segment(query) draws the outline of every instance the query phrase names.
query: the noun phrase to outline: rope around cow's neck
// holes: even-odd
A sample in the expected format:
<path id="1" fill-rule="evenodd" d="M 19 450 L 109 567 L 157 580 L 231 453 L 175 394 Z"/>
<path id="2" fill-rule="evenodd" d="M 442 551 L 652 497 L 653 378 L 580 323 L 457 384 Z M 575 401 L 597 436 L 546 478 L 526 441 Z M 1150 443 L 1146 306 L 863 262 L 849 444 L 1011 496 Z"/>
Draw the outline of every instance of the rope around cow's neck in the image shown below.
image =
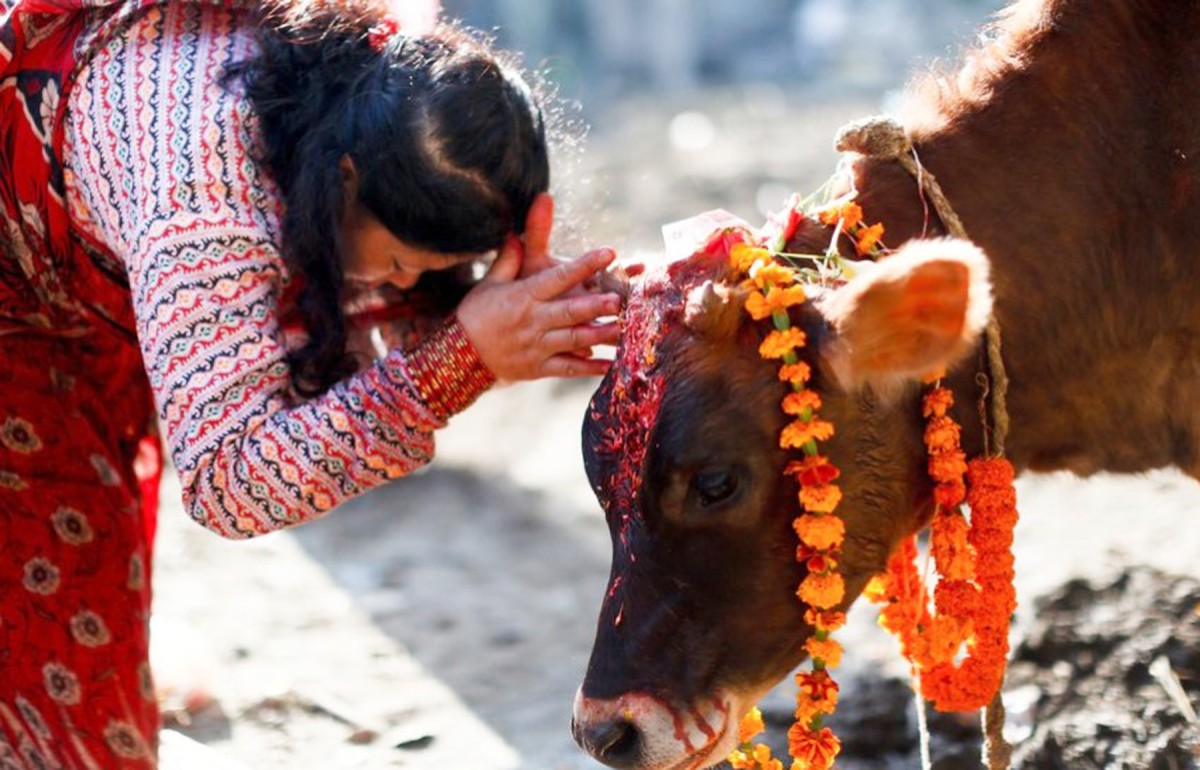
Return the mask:
<path id="1" fill-rule="evenodd" d="M 935 210 L 950 235 L 969 241 L 965 228 L 933 174 L 923 167 L 905 129 L 894 119 L 884 116 L 874 116 L 848 124 L 839 131 L 834 144 L 839 152 L 852 152 L 885 160 L 895 160 L 915 178 L 922 196 L 927 195 Z M 991 415 L 992 420 L 991 431 L 985 433 L 985 442 L 990 441 L 994 452 L 990 452 L 985 444 L 985 454 L 1001 457 L 1005 454 L 1005 441 L 1009 427 L 1006 399 L 1008 380 L 1001 353 L 1001 334 L 998 322 L 993 313 L 986 328 L 986 350 L 990 377 Z"/>
<path id="2" fill-rule="evenodd" d="M 895 160 L 915 178 L 921 195 L 928 197 L 949 235 L 969 241 L 965 228 L 933 174 L 923 167 L 906 131 L 896 120 L 885 116 L 875 116 L 856 121 L 843 127 L 837 134 L 835 146 L 839 152 L 851 152 L 884 160 Z M 985 350 L 988 372 L 983 375 L 984 399 L 990 398 L 990 426 L 984 425 L 984 456 L 1003 457 L 1009 425 L 1006 397 L 1009 382 L 1003 362 L 999 324 L 994 313 L 989 320 L 985 333 Z M 989 770 L 1009 770 L 1012 749 L 1002 735 L 1006 715 L 999 689 L 983 712 L 984 732 L 984 760 Z"/>

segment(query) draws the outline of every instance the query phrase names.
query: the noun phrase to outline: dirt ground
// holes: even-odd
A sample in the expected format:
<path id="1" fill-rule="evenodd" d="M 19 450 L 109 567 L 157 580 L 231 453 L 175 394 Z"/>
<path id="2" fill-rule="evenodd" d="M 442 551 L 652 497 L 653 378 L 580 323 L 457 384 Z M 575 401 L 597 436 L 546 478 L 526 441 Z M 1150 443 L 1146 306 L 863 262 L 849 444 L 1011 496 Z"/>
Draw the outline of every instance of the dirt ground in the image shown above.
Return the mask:
<path id="1" fill-rule="evenodd" d="M 157 557 L 154 656 L 161 681 L 202 684 L 216 704 L 175 726 L 230 762 L 257 770 L 371 768 L 495 770 L 581 770 L 600 767 L 575 750 L 568 729 L 572 699 L 584 670 L 608 569 L 609 535 L 583 473 L 578 430 L 594 382 L 538 383 L 507 387 L 489 394 L 440 434 L 438 459 L 425 471 L 363 497 L 316 525 L 246 543 L 225 542 L 184 520 L 174 482 L 167 483 Z M 811 191 L 833 169 L 832 135 L 843 122 L 878 110 L 879 94 L 853 98 L 767 89 L 719 94 L 685 104 L 632 105 L 609 115 L 565 184 L 575 189 L 569 206 L 579 226 L 569 242 L 610 243 L 628 252 L 654 249 L 660 224 L 720 205 L 756 223 L 792 189 Z M 1076 693 L 1073 704 L 1100 713 L 1119 701 L 1077 672 L 1079 658 L 1050 661 L 1033 645 L 1084 621 L 1063 613 L 1112 598 L 1110 614 L 1090 618 L 1095 639 L 1120 618 L 1136 617 L 1154 596 L 1141 572 L 1121 578 L 1141 592 L 1112 588 L 1128 566 L 1151 566 L 1169 575 L 1200 579 L 1200 484 L 1173 473 L 1159 472 L 1135 478 L 1027 477 L 1018 483 L 1022 519 L 1017 531 L 1018 614 L 1013 636 L 1029 674 L 1013 673 L 1011 737 L 1024 742 L 1039 732 L 1033 705 L 1044 693 Z M 909 768 L 913 765 L 911 705 L 895 677 L 904 674 L 894 643 L 875 627 L 870 607 L 858 606 L 846 631 L 843 703 L 876 731 L 847 754 L 846 768 Z M 1179 745 L 1200 741 L 1183 705 L 1200 708 L 1200 672 L 1176 671 L 1185 693 L 1169 695 L 1164 676 L 1144 678 L 1139 690 L 1182 718 Z M 217 766 L 212 758 L 188 759 L 188 745 L 171 733 L 164 743 L 164 770 Z M 1034 756 L 1025 767 L 1141 767 L 1119 761 L 1073 759 L 1062 764 Z M 1158 627 L 1194 641 L 1200 619 L 1169 620 L 1163 609 Z M 767 698 L 768 712 L 785 713 L 792 693 L 785 686 Z M 1167 654 L 1168 663 L 1192 665 L 1200 655 Z M 887 729 L 907 736 L 885 753 Z M 969 767 L 948 754 L 941 767 Z M 1046 596 L 1046 613 L 1040 621 L 1035 610 Z"/>

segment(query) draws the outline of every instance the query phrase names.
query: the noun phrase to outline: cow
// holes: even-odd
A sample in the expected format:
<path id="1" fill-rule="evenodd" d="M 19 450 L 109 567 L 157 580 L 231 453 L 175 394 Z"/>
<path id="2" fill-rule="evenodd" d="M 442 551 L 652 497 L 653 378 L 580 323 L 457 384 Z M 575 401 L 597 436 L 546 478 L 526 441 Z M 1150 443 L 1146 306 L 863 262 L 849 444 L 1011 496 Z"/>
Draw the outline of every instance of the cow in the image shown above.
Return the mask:
<path id="1" fill-rule="evenodd" d="M 923 76 L 908 92 L 901 120 L 923 170 L 935 176 L 972 241 L 953 240 L 914 176 L 893 158 L 854 154 L 845 157 L 839 193 L 853 188 L 868 221 L 884 223 L 890 255 L 838 286 L 814 287 L 810 301 L 792 309 L 792 322 L 808 332 L 805 358 L 837 434 L 821 447 L 842 471 L 846 604 L 851 603 L 901 540 L 928 523 L 933 507 L 921 431 L 920 375 L 944 364 L 967 456 L 981 455 L 985 439 L 977 377 L 984 365 L 984 326 L 994 316 L 1002 333 L 1010 424 L 1005 454 L 1018 470 L 1132 473 L 1171 465 L 1200 478 L 1200 77 L 1200 6 L 1192 0 L 1021 0 L 999 15 L 956 72 Z M 617 769 L 670 770 L 711 766 L 733 749 L 740 715 L 801 662 L 808 634 L 793 590 L 806 574 L 794 558 L 795 485 L 782 472 L 789 454 L 778 447 L 784 386 L 755 350 L 767 329 L 746 314 L 726 261 L 703 252 L 626 269 L 622 340 L 613 367 L 600 384 L 583 420 L 585 468 L 612 530 L 612 567 L 591 658 L 574 706 L 572 731 L 582 749 Z M 807 219 L 785 247 L 791 253 L 821 253 L 834 237 L 830 227 Z M 840 237 L 837 250 L 853 258 L 854 244 Z"/>

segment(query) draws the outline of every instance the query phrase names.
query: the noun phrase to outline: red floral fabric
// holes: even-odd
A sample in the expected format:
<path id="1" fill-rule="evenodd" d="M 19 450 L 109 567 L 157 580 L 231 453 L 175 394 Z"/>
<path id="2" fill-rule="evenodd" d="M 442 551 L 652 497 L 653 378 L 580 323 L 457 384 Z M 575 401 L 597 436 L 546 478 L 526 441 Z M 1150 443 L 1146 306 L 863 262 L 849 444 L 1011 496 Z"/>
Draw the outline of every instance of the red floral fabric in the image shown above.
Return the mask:
<path id="1" fill-rule="evenodd" d="M 151 560 L 159 455 L 154 425 L 162 424 L 184 489 L 184 508 L 199 522 L 229 537 L 246 537 L 316 518 L 354 495 L 427 463 L 444 416 L 431 411 L 410 379 L 403 351 L 395 350 L 317 399 L 300 403 L 290 395 L 279 304 L 287 279 L 276 247 L 278 202 L 251 162 L 246 104 L 214 84 L 224 62 L 246 51 L 247 36 L 242 3 L 213 0 L 0 0 L 0 323 L 0 768 L 154 768 L 158 717 L 147 659 Z"/>
<path id="2" fill-rule="evenodd" d="M 159 463 L 152 398 L 132 328 L 132 309 L 121 271 L 101 247 L 75 236 L 68 224 L 62 163 L 56 149 L 62 144 L 65 101 L 79 58 L 134 18 L 145 3 L 125 3 L 103 12 L 64 2 L 24 2 L 8 8 L 0 36 L 0 65 L 6 87 L 0 93 L 0 421 L 0 768 L 153 768 L 158 715 L 146 660 L 152 535 Z"/>

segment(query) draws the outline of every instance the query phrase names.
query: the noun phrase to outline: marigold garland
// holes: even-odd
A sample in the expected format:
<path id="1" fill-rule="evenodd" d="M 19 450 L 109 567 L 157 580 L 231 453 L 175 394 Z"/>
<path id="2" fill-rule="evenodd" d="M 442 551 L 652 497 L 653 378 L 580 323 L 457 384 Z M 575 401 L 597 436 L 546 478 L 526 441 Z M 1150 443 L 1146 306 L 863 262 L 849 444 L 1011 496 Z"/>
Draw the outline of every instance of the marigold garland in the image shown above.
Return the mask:
<path id="1" fill-rule="evenodd" d="M 884 602 L 879 622 L 899 638 L 902 654 L 909 660 L 920 683 L 921 694 L 942 711 L 963 711 L 983 708 L 1000 689 L 1007 657 L 1009 621 L 1016 605 L 1013 577 L 1012 537 L 1017 518 L 1013 467 L 1006 459 L 993 457 L 966 461 L 959 444 L 961 429 L 948 414 L 954 399 L 949 390 L 938 385 L 925 396 L 923 413 L 927 419 L 925 440 L 929 456 L 928 473 L 935 482 L 936 509 L 931 526 L 931 552 L 939 577 L 932 599 L 917 570 L 915 536 L 908 538 L 889 562 L 887 573 L 865 593 L 875 601 Z M 959 507 L 964 499 L 972 512 L 969 525 Z M 959 663 L 955 661 L 965 644 L 966 654 Z"/>
<path id="2" fill-rule="evenodd" d="M 930 592 L 918 573 L 916 537 L 906 538 L 889 561 L 888 569 L 863 592 L 872 600 L 884 603 L 879 622 L 895 634 L 919 681 L 922 694 L 942 710 L 969 711 L 983 707 L 1000 689 L 1008 650 L 1008 624 L 1016 605 L 1011 547 L 1016 515 L 1013 466 L 1004 458 L 992 457 L 968 461 L 960 446 L 961 428 L 949 414 L 954 395 L 940 384 L 940 372 L 922 404 L 929 475 L 935 483 L 931 549 L 940 578 L 933 589 L 933 613 L 929 607 Z M 838 687 L 828 670 L 839 664 L 843 648 L 830 635 L 844 624 L 847 616 L 836 609 L 845 598 L 844 580 L 837 570 L 845 535 L 844 522 L 835 512 L 843 493 L 834 483 L 840 472 L 817 447 L 834 435 L 834 425 L 815 416 L 822 398 L 806 387 L 812 370 L 795 352 L 807 342 L 803 331 L 792 327 L 787 309 L 807 299 L 797 277 L 848 279 L 855 273 L 855 263 L 842 258 L 833 243 L 822 257 L 783 254 L 785 246 L 807 215 L 799 196 L 793 196 L 781 215 L 771 216 L 756 245 L 722 232 L 733 270 L 746 276 L 746 312 L 756 321 L 771 319 L 775 327 L 759 345 L 762 358 L 780 361 L 778 378 L 792 387 L 780 406 L 792 419 L 781 432 L 780 447 L 802 450 L 802 459 L 789 462 L 784 471 L 798 480 L 801 513 L 794 521 L 797 561 L 809 569 L 796 594 L 805 606 L 804 620 L 815 630 L 804 646 L 812 661 L 812 671 L 798 673 L 795 722 L 787 734 L 793 770 L 829 770 L 840 750 L 840 741 L 822 721 L 836 710 Z M 813 218 L 835 228 L 834 239 L 844 235 L 851 239 L 859 255 L 875 259 L 883 254 L 884 225 L 864 223 L 863 212 L 852 193 L 817 210 Z M 738 748 L 728 758 L 735 770 L 784 770 L 765 744 L 751 742 L 764 729 L 761 714 L 756 707 L 741 721 Z M 815 269 L 800 268 L 794 259 L 813 259 Z M 969 524 L 961 509 L 964 500 L 972 511 Z M 793 263 L 790 267 L 775 260 L 777 256 Z"/>
<path id="3" fill-rule="evenodd" d="M 814 630 L 804 646 L 812 662 L 812 671 L 798 674 L 795 722 L 788 734 L 793 770 L 828 770 L 840 750 L 840 742 L 822 720 L 836 709 L 838 687 L 828 670 L 839 664 L 843 649 L 830 635 L 845 623 L 845 614 L 836 610 L 845 599 L 845 583 L 837 568 L 845 535 L 844 521 L 835 513 L 843 493 L 835 483 L 840 472 L 819 450 L 818 444 L 834 436 L 834 424 L 817 417 L 821 397 L 807 386 L 812 371 L 796 352 L 806 344 L 805 332 L 791 325 L 788 309 L 805 301 L 804 289 L 797 281 L 797 271 L 776 261 L 776 257 L 802 217 L 796 203 L 789 208 L 786 224 L 770 237 L 769 247 L 736 242 L 729 251 L 730 266 L 744 277 L 749 292 L 744 308 L 755 321 L 770 318 L 774 327 L 758 348 L 761 358 L 780 361 L 779 378 L 792 388 L 779 405 L 782 412 L 792 418 L 780 433 L 780 448 L 800 450 L 802 459 L 789 462 L 784 472 L 796 478 L 801 512 L 793 522 L 798 541 L 796 559 L 808 569 L 795 594 L 805 606 L 804 619 Z M 764 744 L 750 745 L 751 738 L 762 729 L 760 712 L 754 708 L 739 729 L 739 749 L 728 758 L 736 770 L 782 770 L 782 764 Z"/>

